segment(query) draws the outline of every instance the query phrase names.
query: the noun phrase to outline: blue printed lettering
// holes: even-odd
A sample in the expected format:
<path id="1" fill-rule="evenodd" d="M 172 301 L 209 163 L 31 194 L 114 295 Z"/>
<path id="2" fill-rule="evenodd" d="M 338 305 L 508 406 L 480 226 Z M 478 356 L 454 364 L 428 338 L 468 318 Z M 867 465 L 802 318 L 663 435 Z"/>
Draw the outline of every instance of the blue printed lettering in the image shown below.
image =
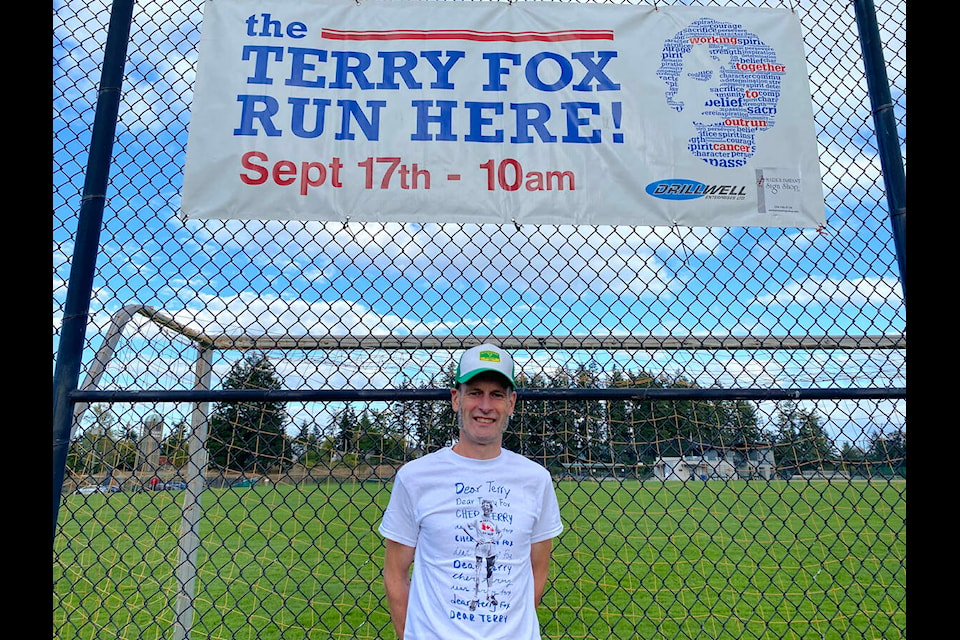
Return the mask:
<path id="1" fill-rule="evenodd" d="M 550 133 L 546 126 L 546 122 L 550 117 L 550 110 L 548 105 L 541 103 L 511 103 L 510 108 L 516 112 L 516 135 L 510 138 L 511 143 L 533 143 L 535 138 L 528 131 L 533 128 L 542 142 L 555 142 L 557 137 Z"/>
<path id="2" fill-rule="evenodd" d="M 411 102 L 417 112 L 416 120 L 417 124 L 416 132 L 411 135 L 411 140 L 429 140 L 452 141 L 457 140 L 457 135 L 452 133 L 452 111 L 457 105 L 456 101 L 434 100 L 416 100 Z M 440 132 L 435 136 L 427 131 L 430 123 L 440 124 Z M 435 105 L 440 111 L 436 114 L 429 113 L 429 109 Z"/>
<path id="3" fill-rule="evenodd" d="M 590 124 L 589 118 L 578 117 L 581 110 L 586 110 L 593 115 L 598 115 L 600 111 L 600 106 L 598 103 L 576 102 L 561 103 L 561 106 L 566 111 L 567 119 L 567 134 L 562 137 L 562 142 L 577 143 L 599 143 L 601 138 L 601 133 L 599 129 L 593 129 L 588 137 L 580 135 L 580 128 Z"/>
<path id="4" fill-rule="evenodd" d="M 251 54 L 254 58 L 254 75 L 246 79 L 248 84 L 272 84 L 273 80 L 267 76 L 267 68 L 269 61 L 268 56 L 272 54 L 278 62 L 282 61 L 284 49 L 281 47 L 277 47 L 253 45 L 245 45 L 242 49 L 242 60 L 247 61 L 251 59 Z"/>
<path id="5" fill-rule="evenodd" d="M 525 68 L 525 76 L 529 84 L 534 88 L 543 91 L 557 91 L 566 87 L 572 81 L 573 73 L 572 66 L 567 58 L 552 52 L 542 52 L 533 56 L 528 62 Z M 557 64 L 559 75 L 553 83 L 544 83 L 540 76 L 540 65 L 545 60 L 551 60 Z"/>
<path id="6" fill-rule="evenodd" d="M 470 126 L 469 133 L 464 136 L 464 140 L 468 142 L 485 142 L 498 143 L 503 142 L 503 129 L 497 129 L 486 135 L 483 128 L 493 124 L 493 118 L 484 116 L 484 112 L 492 111 L 494 115 L 503 115 L 503 102 L 477 102 L 469 101 L 464 104 L 470 114 Z"/>
<path id="7" fill-rule="evenodd" d="M 371 61 L 370 56 L 364 52 L 344 51 L 331 51 L 330 55 L 336 60 L 336 80 L 328 86 L 332 89 L 349 89 L 354 86 L 348 79 L 349 74 L 353 76 L 359 89 L 369 89 L 374 87 L 373 83 L 366 78 L 365 71 L 369 68 Z"/>
<path id="8" fill-rule="evenodd" d="M 281 131 L 273 125 L 272 118 L 279 111 L 279 102 L 271 96 L 257 95 L 246 95 L 242 94 L 237 96 L 238 101 L 242 103 L 240 126 L 234 130 L 234 135 L 257 135 L 258 131 L 254 126 L 254 120 L 258 120 L 267 136 L 281 136 Z M 262 104 L 262 108 L 257 107 Z"/>
<path id="9" fill-rule="evenodd" d="M 353 140 L 356 136 L 351 129 L 350 122 L 356 122 L 360 127 L 366 140 L 375 141 L 379 139 L 379 120 L 380 110 L 386 105 L 386 101 L 367 101 L 366 105 L 371 111 L 371 115 L 368 119 L 358 102 L 351 100 L 338 100 L 337 104 L 342 108 L 341 130 L 335 135 L 335 140 Z"/>

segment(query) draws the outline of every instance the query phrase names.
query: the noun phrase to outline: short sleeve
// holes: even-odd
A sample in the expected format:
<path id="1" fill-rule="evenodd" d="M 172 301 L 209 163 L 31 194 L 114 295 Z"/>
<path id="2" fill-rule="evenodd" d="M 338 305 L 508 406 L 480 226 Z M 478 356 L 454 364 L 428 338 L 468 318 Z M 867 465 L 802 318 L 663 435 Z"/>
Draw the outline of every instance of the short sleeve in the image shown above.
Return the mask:
<path id="1" fill-rule="evenodd" d="M 378 529 L 379 533 L 387 539 L 412 547 L 416 547 L 419 529 L 416 519 L 411 498 L 402 479 L 402 474 L 398 473 L 395 477 L 394 485 L 389 500 Z"/>
<path id="2" fill-rule="evenodd" d="M 542 493 L 540 514 L 534 526 L 531 537 L 531 542 L 535 543 L 555 537 L 561 533 L 563 529 L 558 502 L 553 484 L 549 474 L 547 474 Z"/>

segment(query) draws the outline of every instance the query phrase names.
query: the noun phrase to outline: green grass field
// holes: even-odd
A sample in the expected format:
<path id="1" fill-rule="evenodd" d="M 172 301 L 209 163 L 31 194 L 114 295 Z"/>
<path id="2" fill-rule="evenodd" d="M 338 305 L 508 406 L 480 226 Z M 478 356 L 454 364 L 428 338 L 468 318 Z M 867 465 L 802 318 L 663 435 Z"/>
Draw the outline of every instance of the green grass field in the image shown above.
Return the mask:
<path id="1" fill-rule="evenodd" d="M 561 482 L 557 486 L 566 529 L 555 542 L 550 584 L 539 612 L 544 638 L 875 639 L 892 640 L 905 637 L 905 483 L 771 482 L 641 483 L 640 482 Z M 302 488 L 280 485 L 204 492 L 192 638 L 268 640 L 273 639 L 393 638 L 379 577 L 383 543 L 376 529 L 391 486 L 378 483 L 348 483 Z M 64 640 L 172 638 L 182 491 L 64 497 L 54 552 L 53 636 Z"/>

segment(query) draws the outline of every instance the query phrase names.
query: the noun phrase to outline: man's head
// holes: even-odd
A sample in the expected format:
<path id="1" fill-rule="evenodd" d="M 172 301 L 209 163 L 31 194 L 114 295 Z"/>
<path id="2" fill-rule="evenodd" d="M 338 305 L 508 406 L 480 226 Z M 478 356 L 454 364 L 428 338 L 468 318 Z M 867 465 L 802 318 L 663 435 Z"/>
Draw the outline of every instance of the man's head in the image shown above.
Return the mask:
<path id="1" fill-rule="evenodd" d="M 452 405 L 458 419 L 460 434 L 458 453 L 472 458 L 498 454 L 504 431 L 513 412 L 517 398 L 513 373 L 514 366 L 512 357 L 500 348 L 490 344 L 483 344 L 468 350 L 462 354 L 455 376 L 455 388 L 451 390 Z"/>

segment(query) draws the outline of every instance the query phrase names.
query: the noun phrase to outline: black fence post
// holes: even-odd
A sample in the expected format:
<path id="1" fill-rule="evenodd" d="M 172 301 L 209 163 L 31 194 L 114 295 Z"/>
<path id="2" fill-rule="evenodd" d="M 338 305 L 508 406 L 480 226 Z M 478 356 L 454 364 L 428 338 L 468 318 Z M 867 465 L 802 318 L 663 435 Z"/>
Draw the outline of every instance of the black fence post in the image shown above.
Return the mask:
<path id="1" fill-rule="evenodd" d="M 871 104 L 885 189 L 901 281 L 902 292 L 906 298 L 906 219 L 905 170 L 900 149 L 895 116 L 880 38 L 875 6 L 873 0 L 855 0 L 854 5 L 861 45 L 868 91 Z"/>
<path id="2" fill-rule="evenodd" d="M 77 389 L 87 324 L 112 155 L 119 110 L 120 97 L 133 11 L 134 0 L 116 0 L 112 5 L 89 153 L 74 250 L 67 290 L 53 381 L 53 484 L 52 541 L 56 536 L 57 522 L 73 417 L 70 393 Z"/>

